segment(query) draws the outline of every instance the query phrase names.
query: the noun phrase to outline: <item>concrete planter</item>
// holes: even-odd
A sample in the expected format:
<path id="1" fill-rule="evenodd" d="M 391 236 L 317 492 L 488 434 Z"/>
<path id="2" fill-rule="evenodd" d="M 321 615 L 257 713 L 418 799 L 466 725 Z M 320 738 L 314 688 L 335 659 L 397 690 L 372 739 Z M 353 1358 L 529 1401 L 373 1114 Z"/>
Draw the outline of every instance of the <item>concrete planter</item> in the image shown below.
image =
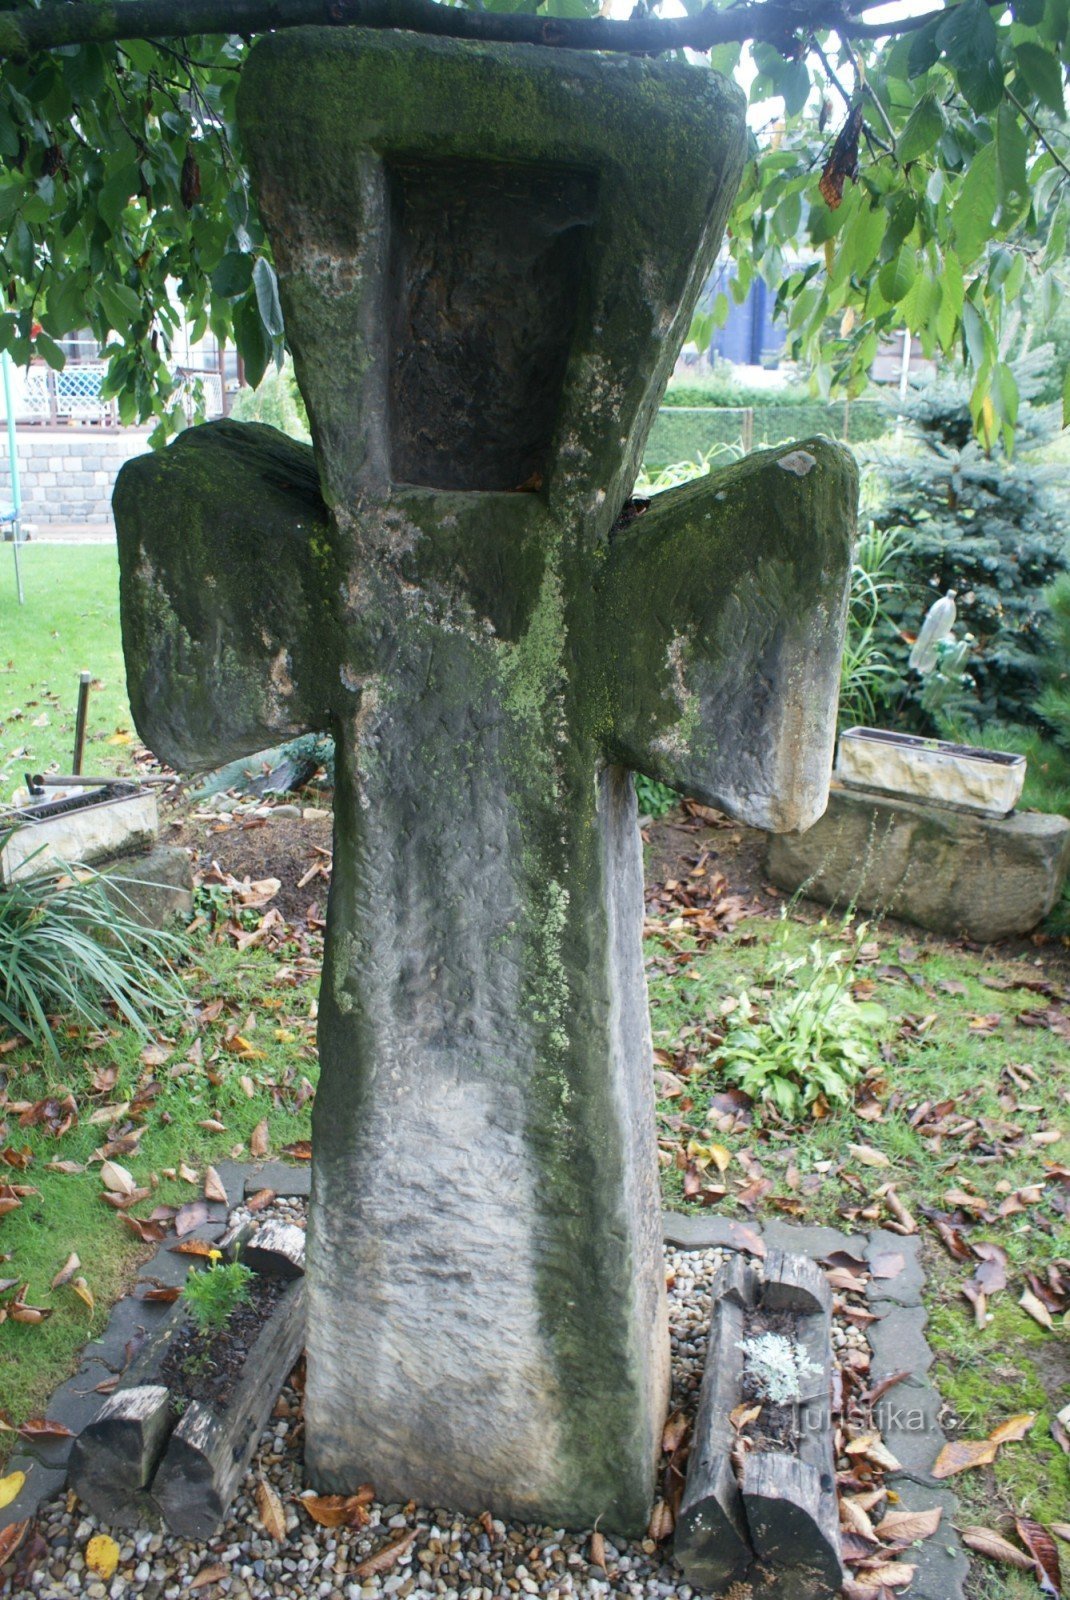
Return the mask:
<path id="1" fill-rule="evenodd" d="M 76 807 L 65 808 L 63 801 L 49 800 L 17 808 L 0 816 L 0 830 L 9 824 L 14 830 L 0 851 L 0 882 L 10 883 L 19 878 L 27 879 L 71 865 L 93 865 L 112 858 L 151 849 L 158 832 L 157 796 L 150 790 L 135 790 L 115 796 L 101 787 L 99 800 L 94 803 L 92 789 L 69 791 L 82 802 Z"/>
<path id="2" fill-rule="evenodd" d="M 840 735 L 836 775 L 845 786 L 965 809 L 990 817 L 1007 817 L 1021 796 L 1027 763 L 1023 756 L 944 742 L 878 729 L 855 727 Z"/>

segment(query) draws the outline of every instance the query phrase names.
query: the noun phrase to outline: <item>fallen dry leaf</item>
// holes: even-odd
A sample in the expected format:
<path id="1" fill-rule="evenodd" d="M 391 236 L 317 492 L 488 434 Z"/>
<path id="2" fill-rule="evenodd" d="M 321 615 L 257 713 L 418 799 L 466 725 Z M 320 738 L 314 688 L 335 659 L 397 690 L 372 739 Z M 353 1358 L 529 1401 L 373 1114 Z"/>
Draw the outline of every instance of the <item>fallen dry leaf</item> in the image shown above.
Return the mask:
<path id="1" fill-rule="evenodd" d="M 64 1265 L 52 1280 L 51 1287 L 55 1289 L 70 1282 L 79 1269 L 81 1264 L 78 1255 L 72 1252 Z"/>
<path id="2" fill-rule="evenodd" d="M 27 1518 L 0 1529 L 0 1569 L 15 1555 L 22 1543 L 30 1527 L 31 1519 Z"/>
<path id="3" fill-rule="evenodd" d="M 318 1525 L 330 1528 L 344 1527 L 362 1527 L 368 1522 L 369 1516 L 365 1507 L 375 1495 L 361 1490 L 351 1496 L 305 1494 L 300 1497 L 300 1504 Z"/>
<path id="4" fill-rule="evenodd" d="M 1039 1324 L 1049 1331 L 1054 1331 L 1054 1324 L 1051 1314 L 1041 1300 L 1031 1290 L 1025 1289 L 1018 1302 L 1019 1306 Z"/>
<path id="5" fill-rule="evenodd" d="M 361 1582 L 387 1571 L 393 1566 L 408 1552 L 416 1538 L 416 1530 L 409 1530 L 382 1547 L 356 1566 L 353 1570 L 355 1578 Z"/>
<path id="6" fill-rule="evenodd" d="M 256 1487 L 255 1496 L 257 1508 L 263 1527 L 270 1537 L 279 1543 L 285 1542 L 286 1536 L 286 1518 L 281 1501 L 276 1491 L 264 1478 L 260 1478 Z"/>
<path id="7" fill-rule="evenodd" d="M 20 1493 L 25 1482 L 25 1472 L 16 1471 L 0 1479 L 0 1510 L 13 1503 Z"/>
<path id="8" fill-rule="evenodd" d="M 208 1209 L 205 1200 L 195 1200 L 180 1207 L 174 1219 L 174 1226 L 177 1237 L 181 1238 L 208 1220 Z"/>
<path id="9" fill-rule="evenodd" d="M 1038 1583 L 1043 1593 L 1058 1599 L 1061 1594 L 1061 1576 L 1058 1550 L 1048 1530 L 1040 1524 L 1030 1519 L 1019 1517 L 1015 1520 L 1016 1531 L 1034 1560 Z"/>
<path id="10" fill-rule="evenodd" d="M 95 1573 L 106 1582 L 114 1576 L 119 1562 L 120 1547 L 110 1536 L 98 1534 L 91 1538 L 86 1548 L 85 1557 L 86 1565 Z"/>
<path id="11" fill-rule="evenodd" d="M 961 1530 L 962 1541 L 968 1548 L 991 1559 L 1000 1561 L 1023 1570 L 1032 1569 L 1034 1565 L 1033 1558 L 1000 1535 L 980 1526 L 968 1526 Z"/>
<path id="12" fill-rule="evenodd" d="M 671 1537 L 674 1527 L 674 1519 L 672 1511 L 665 1499 L 659 1499 L 653 1509 L 648 1528 L 648 1537 L 658 1543 Z"/>
<path id="13" fill-rule="evenodd" d="M 889 1167 L 891 1162 L 887 1155 L 875 1148 L 866 1144 L 849 1143 L 848 1148 L 858 1161 L 865 1165 L 873 1167 Z"/>
<path id="14" fill-rule="evenodd" d="M 227 1192 L 214 1166 L 208 1166 L 205 1173 L 204 1190 L 205 1200 L 227 1204 Z"/>
<path id="15" fill-rule="evenodd" d="M 672 1455 L 677 1451 L 689 1432 L 690 1424 L 688 1419 L 682 1412 L 676 1411 L 668 1418 L 664 1426 L 662 1438 L 662 1449 L 665 1454 Z"/>
<path id="16" fill-rule="evenodd" d="M 138 1186 L 131 1173 L 126 1168 L 115 1162 L 109 1160 L 104 1162 L 100 1170 L 101 1179 L 105 1190 L 124 1195 L 131 1195 L 137 1190 Z"/>
<path id="17" fill-rule="evenodd" d="M 73 1291 L 83 1302 L 92 1315 L 95 1307 L 94 1296 L 84 1276 L 78 1276 L 71 1282 L 70 1286 Z"/>
<path id="18" fill-rule="evenodd" d="M 134 1217 L 125 1212 L 119 1212 L 119 1218 L 125 1224 L 145 1243 L 161 1243 L 166 1236 L 166 1230 L 161 1222 L 153 1219 L 143 1220 Z"/>
<path id="19" fill-rule="evenodd" d="M 932 1469 L 932 1477 L 943 1479 L 963 1471 L 989 1464 L 995 1460 L 999 1444 L 990 1439 L 982 1440 L 953 1440 L 942 1448 Z"/>
<path id="20" fill-rule="evenodd" d="M 912 1583 L 916 1570 L 915 1565 L 899 1562 L 889 1562 L 865 1570 L 864 1577 L 876 1585 L 878 1592 L 882 1589 L 899 1589 L 906 1588 Z"/>
<path id="21" fill-rule="evenodd" d="M 200 1569 L 189 1585 L 190 1590 L 196 1590 L 230 1576 L 230 1567 L 217 1563 Z"/>
<path id="22" fill-rule="evenodd" d="M 998 1445 L 1008 1442 L 1018 1441 L 1024 1438 L 1032 1428 L 1036 1420 L 1036 1413 L 1032 1414 L 1019 1414 L 998 1425 L 989 1435 L 989 1439 Z"/>
<path id="23" fill-rule="evenodd" d="M 265 1116 L 253 1129 L 249 1142 L 250 1152 L 254 1158 L 263 1158 L 268 1154 L 270 1147 L 268 1120 Z"/>
<path id="24" fill-rule="evenodd" d="M 938 1529 L 942 1516 L 942 1507 L 936 1506 L 929 1510 L 917 1512 L 890 1510 L 876 1527 L 876 1534 L 887 1540 L 911 1543 L 916 1540 L 928 1538 Z"/>

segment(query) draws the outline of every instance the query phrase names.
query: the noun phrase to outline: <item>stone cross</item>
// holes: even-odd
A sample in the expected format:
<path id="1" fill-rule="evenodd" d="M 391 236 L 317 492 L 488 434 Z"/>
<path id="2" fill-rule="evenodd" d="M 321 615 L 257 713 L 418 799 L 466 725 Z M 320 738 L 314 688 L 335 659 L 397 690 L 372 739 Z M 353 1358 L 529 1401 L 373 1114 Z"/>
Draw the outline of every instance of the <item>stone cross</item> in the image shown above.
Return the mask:
<path id="1" fill-rule="evenodd" d="M 649 1514 L 669 1379 L 649 1030 L 641 948 L 642 860 L 631 771 L 644 772 L 764 829 L 805 829 L 826 805 L 856 493 L 850 456 L 824 439 L 765 453 L 625 511 L 647 431 L 716 250 L 745 152 L 742 97 L 716 74 L 689 66 L 378 33 L 307 29 L 262 38 L 244 67 L 239 122 L 278 270 L 288 338 L 311 422 L 315 452 L 257 424 L 211 423 L 124 467 L 116 491 L 125 650 L 135 722 L 148 744 L 180 769 L 219 763 L 313 728 L 336 739 L 335 843 L 319 1026 L 322 1078 L 315 1105 L 306 1413 L 308 1474 L 322 1491 L 373 1481 L 381 1498 L 637 1532 Z"/>

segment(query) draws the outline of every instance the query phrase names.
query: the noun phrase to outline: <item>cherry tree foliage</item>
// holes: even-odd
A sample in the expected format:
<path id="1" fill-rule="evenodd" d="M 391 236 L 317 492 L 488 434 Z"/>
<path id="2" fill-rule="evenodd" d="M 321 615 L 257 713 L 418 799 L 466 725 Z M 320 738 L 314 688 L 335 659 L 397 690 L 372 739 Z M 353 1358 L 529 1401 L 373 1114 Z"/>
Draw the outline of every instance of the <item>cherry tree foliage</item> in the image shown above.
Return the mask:
<path id="1" fill-rule="evenodd" d="M 687 16 L 662 19 L 640 8 L 627 22 L 600 17 L 598 0 L 488 0 L 474 8 L 416 0 L 119 0 L 105 7 L 86 0 L 0 0 L 0 234 L 3 266 L 0 346 L 22 365 L 36 356 L 59 368 L 62 337 L 87 326 L 108 354 L 107 388 L 125 422 L 156 420 L 158 441 L 184 421 L 170 356 L 181 322 L 236 346 L 254 385 L 284 350 L 285 332 L 270 253 L 248 182 L 233 110 L 244 56 L 259 31 L 306 21 L 403 27 L 464 37 L 528 40 L 549 46 L 688 56 L 746 83 L 752 107 L 748 162 L 726 235 L 735 268 L 728 291 L 741 300 L 758 274 L 775 289 L 793 354 L 812 369 L 820 393 L 859 393 L 882 336 L 906 326 L 928 356 L 964 359 L 971 374 L 973 419 L 982 438 L 1012 442 L 1019 399 L 1011 365 L 1033 326 L 1051 323 L 1069 278 L 1070 148 L 1064 93 L 1070 0 L 959 0 L 908 16 L 906 5 L 867 11 L 858 0 L 747 0 L 741 5 L 686 3 Z M 697 315 L 693 335 L 704 342 L 728 307 L 722 294 Z M 1070 417 L 1070 373 L 1063 392 Z"/>

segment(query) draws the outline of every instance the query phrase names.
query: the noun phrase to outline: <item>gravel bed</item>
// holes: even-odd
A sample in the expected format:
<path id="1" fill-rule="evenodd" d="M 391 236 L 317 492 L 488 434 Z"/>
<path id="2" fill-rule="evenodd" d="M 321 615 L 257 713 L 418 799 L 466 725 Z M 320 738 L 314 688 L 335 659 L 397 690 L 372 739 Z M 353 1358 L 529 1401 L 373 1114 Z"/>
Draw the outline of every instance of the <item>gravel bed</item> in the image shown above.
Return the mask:
<path id="1" fill-rule="evenodd" d="M 359 1529 L 328 1529 L 316 1525 L 299 1505 L 303 1484 L 301 1396 L 287 1385 L 261 1439 L 258 1453 L 219 1535 L 204 1543 L 193 1543 L 158 1533 L 103 1528 L 70 1497 L 61 1496 L 43 1507 L 38 1525 L 49 1550 L 26 1587 L 14 1592 L 14 1600 L 65 1600 L 74 1595 L 103 1600 L 138 1596 L 150 1600 L 184 1600 L 188 1594 L 249 1600 L 277 1597 L 298 1600 L 369 1600 L 457 1595 L 462 1600 L 515 1600 L 522 1596 L 576 1597 L 628 1596 L 637 1600 L 688 1599 L 693 1593 L 663 1548 L 648 1540 L 616 1544 L 605 1538 L 605 1567 L 590 1562 L 590 1535 L 461 1515 L 445 1509 L 372 1503 L 369 1524 Z M 708 1330 L 710 1282 L 727 1254 L 721 1250 L 679 1251 L 666 1250 L 673 1368 L 673 1407 L 692 1414 L 697 1404 Z M 254 1497 L 261 1477 L 275 1489 L 285 1510 L 288 1537 L 280 1544 L 263 1531 Z M 87 1569 L 84 1551 L 92 1535 L 109 1531 L 120 1546 L 119 1568 L 107 1583 Z M 390 1571 L 361 1579 L 355 1568 L 405 1529 L 417 1531 L 412 1546 Z M 273 1215 L 303 1222 L 304 1201 L 275 1202 L 254 1221 Z M 839 1324 L 837 1344 L 853 1340 L 858 1330 Z"/>

